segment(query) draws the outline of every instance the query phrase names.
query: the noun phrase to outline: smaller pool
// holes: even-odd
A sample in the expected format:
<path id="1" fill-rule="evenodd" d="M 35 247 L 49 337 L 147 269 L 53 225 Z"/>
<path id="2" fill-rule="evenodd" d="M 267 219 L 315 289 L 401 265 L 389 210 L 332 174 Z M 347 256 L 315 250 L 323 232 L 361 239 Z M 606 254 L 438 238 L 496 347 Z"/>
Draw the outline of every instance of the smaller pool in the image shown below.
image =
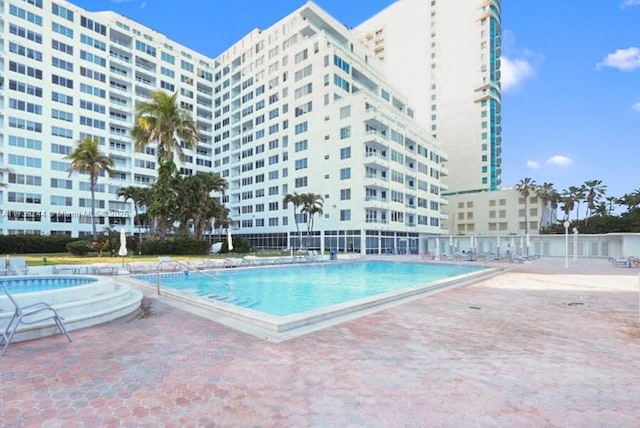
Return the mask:
<path id="1" fill-rule="evenodd" d="M 0 284 L 7 286 L 11 294 L 27 293 L 51 290 L 63 289 L 96 282 L 97 278 L 85 277 L 61 276 L 54 276 L 52 277 L 30 277 L 0 278 Z"/>

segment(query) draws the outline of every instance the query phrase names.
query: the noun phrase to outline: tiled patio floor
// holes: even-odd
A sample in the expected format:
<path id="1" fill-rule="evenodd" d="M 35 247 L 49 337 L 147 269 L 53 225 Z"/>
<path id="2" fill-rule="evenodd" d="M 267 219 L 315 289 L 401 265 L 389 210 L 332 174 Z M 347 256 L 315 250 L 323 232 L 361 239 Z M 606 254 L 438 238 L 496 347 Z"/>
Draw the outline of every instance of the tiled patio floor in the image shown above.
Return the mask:
<path id="1" fill-rule="evenodd" d="M 636 427 L 640 425 L 640 328 L 638 324 L 638 269 L 615 270 L 604 261 L 582 261 L 565 270 L 558 268 L 559 260 L 540 260 L 498 277 L 468 287 L 451 290 L 277 344 L 239 332 L 154 300 L 150 317 L 120 321 L 72 332 L 74 343 L 68 344 L 62 335 L 10 345 L 7 356 L 0 358 L 0 427 L 27 426 L 65 427 L 140 426 L 264 426 L 268 427 L 425 426 L 591 426 Z"/>

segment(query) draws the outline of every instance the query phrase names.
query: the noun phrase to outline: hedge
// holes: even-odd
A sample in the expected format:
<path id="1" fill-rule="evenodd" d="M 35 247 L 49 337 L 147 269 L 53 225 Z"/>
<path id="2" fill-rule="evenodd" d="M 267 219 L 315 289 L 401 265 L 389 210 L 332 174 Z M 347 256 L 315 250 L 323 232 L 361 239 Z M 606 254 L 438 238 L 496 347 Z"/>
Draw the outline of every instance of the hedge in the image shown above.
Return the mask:
<path id="1" fill-rule="evenodd" d="M 205 255 L 209 253 L 210 245 L 208 240 L 171 239 L 166 240 L 147 240 L 142 242 L 141 248 L 144 255 Z"/>
<path id="2" fill-rule="evenodd" d="M 0 254 L 20 254 L 35 253 L 39 254 L 46 253 L 62 253 L 67 252 L 67 244 L 71 242 L 77 241 L 77 238 L 72 238 L 65 236 L 18 235 L 0 235 Z"/>

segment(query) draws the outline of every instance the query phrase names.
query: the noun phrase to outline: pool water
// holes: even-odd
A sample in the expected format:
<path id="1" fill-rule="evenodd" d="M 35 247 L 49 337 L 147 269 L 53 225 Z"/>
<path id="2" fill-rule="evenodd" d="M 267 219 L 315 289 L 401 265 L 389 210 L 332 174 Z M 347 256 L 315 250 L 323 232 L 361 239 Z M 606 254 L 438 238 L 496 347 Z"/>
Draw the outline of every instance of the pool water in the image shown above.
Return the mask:
<path id="1" fill-rule="evenodd" d="M 91 283 L 97 281 L 95 278 L 85 277 L 55 276 L 50 277 L 15 277 L 0 279 L 0 284 L 6 285 L 11 294 L 26 293 L 67 288 Z"/>
<path id="2" fill-rule="evenodd" d="M 206 273 L 216 278 L 195 272 L 185 272 L 177 274 L 161 275 L 160 283 L 162 287 L 230 303 L 277 316 L 286 316 L 394 291 L 421 286 L 436 281 L 478 271 L 481 267 L 439 264 L 375 261 L 364 261 L 345 263 L 322 263 L 250 269 L 228 269 Z M 155 284 L 157 280 L 157 275 L 139 275 L 134 278 Z"/>

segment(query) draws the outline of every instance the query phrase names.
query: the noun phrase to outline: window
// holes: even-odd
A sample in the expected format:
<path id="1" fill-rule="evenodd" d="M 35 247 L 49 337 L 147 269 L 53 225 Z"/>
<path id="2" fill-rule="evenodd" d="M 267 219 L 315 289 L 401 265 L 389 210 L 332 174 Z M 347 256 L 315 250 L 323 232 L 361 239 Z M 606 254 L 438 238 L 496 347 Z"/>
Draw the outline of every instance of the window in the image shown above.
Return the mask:
<path id="1" fill-rule="evenodd" d="M 351 219 L 351 210 L 349 209 L 343 209 L 345 210 L 340 210 L 340 221 L 350 221 Z"/>
<path id="2" fill-rule="evenodd" d="M 302 159 L 299 159 L 295 161 L 295 170 L 306 169 L 308 165 L 307 157 Z"/>
<path id="3" fill-rule="evenodd" d="M 350 179 L 351 177 L 351 168 L 349 167 L 345 168 L 340 169 L 340 179 L 343 180 Z"/>
<path id="4" fill-rule="evenodd" d="M 295 134 L 297 135 L 308 131 L 308 124 L 306 121 L 295 125 Z"/>
<path id="5" fill-rule="evenodd" d="M 345 139 L 350 137 L 351 135 L 351 126 L 347 126 L 340 129 L 340 139 Z"/>
<path id="6" fill-rule="evenodd" d="M 350 200 L 351 198 L 351 189 L 349 188 L 345 189 L 341 189 L 340 192 L 340 199 L 343 200 Z"/>
<path id="7" fill-rule="evenodd" d="M 295 179 L 295 188 L 306 187 L 308 184 L 308 180 L 306 176 L 304 177 L 300 177 Z"/>
<path id="8" fill-rule="evenodd" d="M 340 153 L 340 158 L 342 159 L 346 159 L 351 158 L 351 147 L 344 147 L 346 148 L 341 148 Z"/>

